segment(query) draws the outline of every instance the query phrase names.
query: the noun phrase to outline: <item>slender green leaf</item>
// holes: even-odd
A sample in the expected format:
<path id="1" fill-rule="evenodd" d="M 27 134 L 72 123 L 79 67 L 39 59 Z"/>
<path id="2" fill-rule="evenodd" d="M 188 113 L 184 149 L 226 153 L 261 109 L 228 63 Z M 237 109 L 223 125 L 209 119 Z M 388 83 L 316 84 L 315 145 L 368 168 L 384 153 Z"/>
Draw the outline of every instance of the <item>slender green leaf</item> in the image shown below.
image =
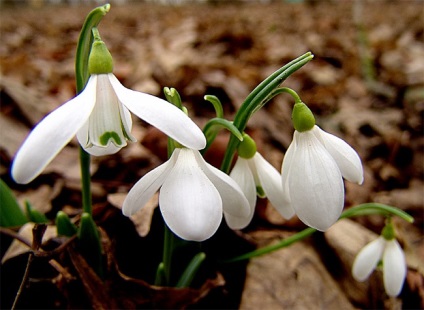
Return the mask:
<path id="1" fill-rule="evenodd" d="M 197 272 L 206 257 L 205 253 L 201 252 L 201 253 L 196 254 L 190 262 L 184 271 L 178 282 L 176 286 L 178 288 L 189 287 Z"/>
<path id="2" fill-rule="evenodd" d="M 0 179 L 0 227 L 10 227 L 21 226 L 28 222 L 28 220 L 24 214 L 17 201 L 13 193 L 4 181 Z"/>
<path id="3" fill-rule="evenodd" d="M 38 224 L 42 224 L 49 223 L 49 221 L 46 216 L 37 210 L 33 208 L 29 201 L 26 200 L 25 203 L 26 214 L 30 221 Z"/>
<path id="4" fill-rule="evenodd" d="M 75 68 L 76 74 L 76 81 L 77 93 L 80 93 L 84 89 L 89 77 L 88 68 L 88 61 L 92 43 L 93 39 L 92 28 L 97 27 L 101 20 L 106 14 L 110 9 L 110 4 L 106 4 L 96 8 L 90 12 L 87 16 L 81 31 L 80 34 L 77 47 L 76 56 Z"/>
<path id="5" fill-rule="evenodd" d="M 71 237 L 77 233 L 77 227 L 73 224 L 68 216 L 65 212 L 61 211 L 59 211 L 56 216 L 55 224 L 56 224 L 57 231 L 58 235 L 63 236 Z"/>
<path id="6" fill-rule="evenodd" d="M 100 276 L 103 274 L 102 269 L 102 248 L 100 239 L 100 235 L 97 227 L 91 215 L 85 212 L 81 216 L 80 226 L 78 231 L 79 245 L 80 250 L 89 264 L 96 272 Z"/>
<path id="7" fill-rule="evenodd" d="M 243 137 L 241 133 L 233 123 L 225 119 L 216 117 L 210 120 L 205 124 L 203 131 L 207 141 L 206 147 L 202 150 L 203 154 L 209 147 L 212 143 L 216 136 L 219 130 L 224 129 L 226 129 L 234 135 L 239 141 L 243 141 Z"/>

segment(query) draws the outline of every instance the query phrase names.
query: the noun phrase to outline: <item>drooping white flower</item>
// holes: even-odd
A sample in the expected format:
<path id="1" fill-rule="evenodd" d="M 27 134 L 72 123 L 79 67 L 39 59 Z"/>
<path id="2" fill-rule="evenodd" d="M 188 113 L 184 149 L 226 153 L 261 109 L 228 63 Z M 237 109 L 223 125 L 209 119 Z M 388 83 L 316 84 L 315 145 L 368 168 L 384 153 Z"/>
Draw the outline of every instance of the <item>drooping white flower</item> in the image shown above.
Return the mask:
<path id="1" fill-rule="evenodd" d="M 240 229 L 244 228 L 249 224 L 253 217 L 257 198 L 257 192 L 260 197 L 267 197 L 272 204 L 280 213 L 284 217 L 288 219 L 294 215 L 294 211 L 285 201 L 281 181 L 281 177 L 279 173 L 270 163 L 266 161 L 260 153 L 256 151 L 256 146 L 253 140 L 245 134 L 243 139 L 238 150 L 239 156 L 229 176 L 234 179 L 239 185 L 249 202 L 250 208 L 250 212 L 249 217 L 236 217 L 225 212 L 224 213 L 226 221 L 229 227 L 233 229 Z"/>
<path id="2" fill-rule="evenodd" d="M 149 172 L 138 181 L 129 192 L 124 202 L 122 211 L 124 215 L 129 216 L 141 209 L 156 191 L 160 189 L 159 196 L 159 207 L 166 224 L 176 235 L 186 240 L 201 241 L 208 239 L 215 233 L 221 223 L 224 212 L 238 216 L 247 217 L 250 211 L 249 203 L 236 182 L 226 174 L 207 163 L 197 150 L 186 148 L 176 148 L 168 161 Z"/>
<path id="3" fill-rule="evenodd" d="M 83 91 L 77 96 L 52 112 L 41 121 L 29 135 L 17 153 L 12 166 L 12 175 L 17 183 L 27 183 L 33 180 L 71 139 L 76 135 L 82 147 L 89 153 L 96 156 L 114 154 L 127 144 L 126 140 L 135 141 L 131 133 L 132 123 L 130 111 L 148 123 L 154 126 L 181 144 L 197 150 L 205 147 L 206 141 L 202 132 L 185 113 L 173 105 L 157 97 L 125 88 L 112 73 L 113 64 L 112 57 L 100 37 L 96 35 L 89 58 L 88 68 L 91 75 Z"/>
<path id="4" fill-rule="evenodd" d="M 282 168 L 282 178 L 285 200 L 292 207 L 299 218 L 306 224 L 321 231 L 325 231 L 340 217 L 344 204 L 344 189 L 342 177 L 350 181 L 361 184 L 363 180 L 362 164 L 358 155 L 348 144 L 339 138 L 325 132 L 315 125 L 311 130 L 301 132 L 295 131 L 293 140 L 284 157 Z"/>
<path id="5" fill-rule="evenodd" d="M 343 140 L 320 129 L 315 123 L 315 119 L 309 108 L 302 102 L 297 102 L 293 109 L 292 120 L 295 128 L 294 137 L 285 155 L 282 166 L 282 182 L 285 200 L 294 210 L 297 215 L 305 224 L 324 232 L 340 217 L 344 204 L 344 189 L 342 177 L 348 180 L 359 184 L 363 183 L 363 170 L 361 161 L 356 151 Z"/>
<path id="6" fill-rule="evenodd" d="M 366 280 L 376 267 L 380 260 L 383 264 L 383 280 L 386 293 L 390 296 L 396 296 L 400 294 L 406 275 L 406 263 L 403 251 L 396 239 L 387 240 L 382 235 L 379 238 L 369 243 L 357 254 L 352 267 L 352 274 L 356 281 L 362 282 Z"/>

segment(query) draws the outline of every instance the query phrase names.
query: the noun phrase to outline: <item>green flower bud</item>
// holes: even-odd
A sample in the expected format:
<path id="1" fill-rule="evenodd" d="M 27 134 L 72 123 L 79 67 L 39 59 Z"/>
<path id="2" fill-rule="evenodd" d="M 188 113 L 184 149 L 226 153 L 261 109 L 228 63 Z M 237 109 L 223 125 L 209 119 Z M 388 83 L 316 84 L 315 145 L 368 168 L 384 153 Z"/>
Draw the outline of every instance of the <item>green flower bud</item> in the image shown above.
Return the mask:
<path id="1" fill-rule="evenodd" d="M 293 125 L 296 130 L 300 132 L 308 131 L 312 129 L 315 125 L 315 118 L 313 114 L 309 108 L 303 102 L 295 103 L 292 114 L 292 119 Z"/>
<path id="2" fill-rule="evenodd" d="M 88 65 L 88 69 L 90 74 L 105 74 L 112 73 L 113 69 L 113 59 L 104 42 L 99 40 L 99 41 L 95 40 L 92 45 L 92 48 L 89 56 Z"/>
<path id="3" fill-rule="evenodd" d="M 243 136 L 243 141 L 239 143 L 238 150 L 238 155 L 243 158 L 247 159 L 252 158 L 255 154 L 257 150 L 256 144 L 254 140 L 248 135 L 244 133 Z"/>

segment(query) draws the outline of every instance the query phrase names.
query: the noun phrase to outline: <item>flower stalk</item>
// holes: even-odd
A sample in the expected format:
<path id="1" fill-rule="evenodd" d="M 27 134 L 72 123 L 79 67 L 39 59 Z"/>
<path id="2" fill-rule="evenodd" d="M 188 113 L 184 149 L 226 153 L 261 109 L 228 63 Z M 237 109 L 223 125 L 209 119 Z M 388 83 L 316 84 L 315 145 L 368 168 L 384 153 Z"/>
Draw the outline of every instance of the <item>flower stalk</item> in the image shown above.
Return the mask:
<path id="1" fill-rule="evenodd" d="M 85 21 L 80 34 L 77 46 L 75 65 L 76 87 L 76 92 L 78 96 L 84 89 L 90 76 L 88 68 L 89 62 L 89 57 L 93 41 L 94 41 L 94 34 L 92 29 L 97 27 L 101 20 L 110 10 L 110 3 L 96 8 L 89 13 Z M 91 185 L 90 166 L 91 156 L 80 146 L 79 156 L 80 160 L 81 179 L 82 191 L 82 203 L 84 213 L 92 214 L 92 204 Z"/>
<path id="2" fill-rule="evenodd" d="M 407 213 L 397 208 L 391 206 L 378 203 L 367 203 L 355 206 L 343 212 L 339 219 L 349 218 L 358 216 L 371 215 L 397 216 L 410 223 L 414 221 L 413 217 Z M 305 238 L 310 236 L 318 230 L 314 228 L 309 227 L 289 237 L 284 239 L 277 243 L 272 245 L 263 247 L 230 259 L 224 261 L 224 263 L 232 263 L 264 255 L 286 247 Z"/>
<path id="3" fill-rule="evenodd" d="M 263 106 L 263 102 L 266 101 L 269 95 L 275 89 L 289 76 L 313 59 L 312 53 L 308 52 L 295 59 L 273 73 L 261 83 L 249 94 L 236 114 L 233 123 L 236 128 L 241 132 L 243 132 L 249 119 L 252 115 L 259 107 Z M 239 142 L 236 137 L 231 136 L 222 162 L 221 169 L 223 172 L 228 173 L 230 169 L 232 160 L 238 144 Z"/>

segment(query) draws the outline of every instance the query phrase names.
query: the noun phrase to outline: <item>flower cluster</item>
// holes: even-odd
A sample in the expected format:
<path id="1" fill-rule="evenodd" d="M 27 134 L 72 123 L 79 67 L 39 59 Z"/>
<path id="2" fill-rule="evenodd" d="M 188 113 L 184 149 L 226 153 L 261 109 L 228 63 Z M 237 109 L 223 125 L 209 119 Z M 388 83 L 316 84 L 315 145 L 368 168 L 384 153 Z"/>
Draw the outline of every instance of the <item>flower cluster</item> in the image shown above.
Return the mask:
<path id="1" fill-rule="evenodd" d="M 90 76 L 84 90 L 80 94 L 51 113 L 35 127 L 17 153 L 12 166 L 12 176 L 18 183 L 27 183 L 33 180 L 68 142 L 76 135 L 82 148 L 91 155 L 98 156 L 116 153 L 130 141 L 136 141 L 131 134 L 132 121 L 130 111 L 148 123 L 158 128 L 179 144 L 169 160 L 144 176 L 130 191 L 124 203 L 123 213 L 128 216 L 141 209 L 154 193 L 160 189 L 159 204 L 164 220 L 172 231 L 183 239 L 201 241 L 211 237 L 217 230 L 223 217 L 231 229 L 242 229 L 249 224 L 254 214 L 257 196 L 266 197 L 285 218 L 290 218 L 295 214 L 306 224 L 319 230 L 326 230 L 339 218 L 344 202 L 343 178 L 361 184 L 363 179 L 362 165 L 358 155 L 345 141 L 325 132 L 315 125 L 315 119 L 306 105 L 300 102 L 296 103 L 293 110 L 294 137 L 283 161 L 281 174 L 257 152 L 255 143 L 246 133 L 238 148 L 238 159 L 229 175 L 206 163 L 199 151 L 207 145 L 204 134 L 182 109 L 159 98 L 125 88 L 112 73 L 113 66 L 112 57 L 100 37 L 95 35 L 88 63 Z"/>
<path id="2" fill-rule="evenodd" d="M 81 33 L 77 53 L 76 70 L 78 95 L 53 111 L 34 127 L 16 154 L 11 169 L 11 175 L 17 183 L 25 184 L 34 180 L 64 147 L 76 136 L 81 152 L 82 213 L 77 227 L 64 212 L 60 211 L 55 219 L 58 235 L 79 237 L 78 248 L 88 263 L 99 275 L 103 275 L 102 244 L 98 228 L 93 220 L 89 171 L 90 156 L 113 155 L 135 139 L 131 134 L 133 114 L 168 135 L 168 160 L 144 175 L 129 191 L 123 203 L 122 212 L 128 218 L 143 208 L 154 194 L 159 191 L 159 208 L 166 227 L 164 239 L 163 259 L 157 269 L 155 285 L 171 285 L 174 281 L 171 271 L 172 259 L 177 242 L 173 242 L 174 235 L 189 241 L 203 242 L 216 233 L 224 219 L 228 227 L 235 230 L 247 228 L 254 216 L 258 197 L 267 199 L 286 220 L 296 215 L 308 228 L 280 242 L 227 260 L 232 262 L 265 254 L 300 240 L 316 231 L 325 231 L 341 217 L 345 200 L 344 179 L 361 185 L 364 179 L 361 159 L 355 150 L 344 141 L 317 126 L 312 112 L 292 89 L 280 86 L 282 81 L 313 58 L 312 53 L 306 53 L 274 72 L 249 94 L 232 121 L 224 119 L 224 110 L 218 98 L 206 95 L 205 99 L 214 105 L 216 117 L 207 121 L 202 131 L 190 118 L 176 90 L 165 88 L 166 101 L 151 95 L 131 90 L 123 86 L 113 73 L 113 60 L 97 29 L 97 24 L 111 6 L 105 5 L 89 13 Z M 372 207 L 363 204 L 345 211 L 342 217 L 370 214 L 368 207 L 387 215 L 388 221 L 379 238 L 366 245 L 358 254 L 352 266 L 352 276 L 358 281 L 365 281 L 376 268 L 382 267 L 385 291 L 390 296 L 398 296 L 401 292 L 407 272 L 405 256 L 395 236 L 390 214 L 399 215 L 411 223 L 414 219 L 403 211 L 394 212 L 392 207 L 376 204 Z M 255 141 L 245 132 L 249 118 L 273 97 L 285 91 L 295 99 L 292 116 L 294 130 L 293 139 L 286 152 L 279 171 L 258 152 Z M 220 170 L 206 162 L 203 156 L 222 128 L 228 129 L 231 135 Z M 206 255 L 202 252 L 195 255 L 186 268 L 177 284 L 178 288 L 188 286 Z M 21 208 L 17 204 L 8 208 L 16 213 Z M 237 160 L 232 161 L 237 152 Z"/>

